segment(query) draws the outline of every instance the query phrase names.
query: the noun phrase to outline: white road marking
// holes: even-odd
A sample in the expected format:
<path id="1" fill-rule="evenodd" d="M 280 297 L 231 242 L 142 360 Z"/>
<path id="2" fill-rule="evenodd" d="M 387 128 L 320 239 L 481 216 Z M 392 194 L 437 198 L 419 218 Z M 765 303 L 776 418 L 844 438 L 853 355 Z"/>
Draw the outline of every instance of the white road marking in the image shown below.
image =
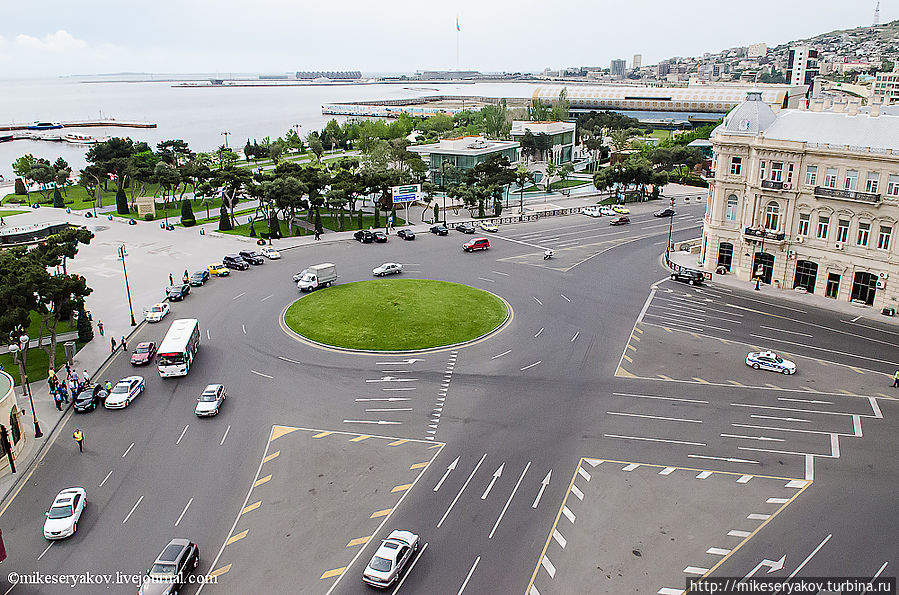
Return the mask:
<path id="1" fill-rule="evenodd" d="M 132 442 L 123 454 L 122 457 L 123 459 L 128 454 L 135 444 L 136 443 Z"/>
<path id="2" fill-rule="evenodd" d="M 684 595 L 685 591 L 680 589 L 671 588 L 662 588 L 657 591 L 657 595 Z M 660 242 L 663 243 L 665 242 Z"/>
<path id="3" fill-rule="evenodd" d="M 805 474 L 806 480 L 811 481 L 814 479 L 814 455 L 806 454 L 805 457 Z"/>
<path id="4" fill-rule="evenodd" d="M 539 336 L 544 330 L 544 328 L 542 326 L 541 328 L 534 336 L 534 338 L 540 337 Z"/>
<path id="5" fill-rule="evenodd" d="M 270 298 L 274 296 L 274 294 L 271 294 L 261 299 L 260 301 L 263 302 Z"/>
<path id="6" fill-rule="evenodd" d="M 540 564 L 544 567 L 551 578 L 555 578 L 554 577 L 556 570 L 554 566 L 546 556 L 544 555 Z"/>
<path id="7" fill-rule="evenodd" d="M 288 358 L 282 356 L 278 356 L 278 359 L 289 362 L 290 363 L 298 364 L 302 364 L 302 362 Z"/>
<path id="8" fill-rule="evenodd" d="M 366 383 L 389 382 L 408 382 L 417 380 L 417 378 L 400 378 L 389 376 L 385 376 L 379 379 L 366 379 L 365 381 Z"/>
<path id="9" fill-rule="evenodd" d="M 413 411 L 413 408 L 370 408 L 365 410 L 365 412 L 379 412 L 400 411 Z"/>
<path id="10" fill-rule="evenodd" d="M 691 458 L 695 458 L 713 460 L 718 460 L 728 462 L 742 463 L 753 464 L 761 464 L 760 461 L 751 460 L 735 458 L 731 457 L 721 457 L 701 455 L 691 454 L 686 455 Z"/>
<path id="11" fill-rule="evenodd" d="M 98 487 L 102 487 L 111 475 L 113 472 L 111 469 L 109 472 L 100 483 L 98 486 Z"/>
<path id="12" fill-rule="evenodd" d="M 502 463 L 497 469 L 492 476 L 490 481 L 487 487 L 481 497 L 482 500 L 485 500 L 488 496 L 497 479 L 501 476 L 504 469 L 504 463 Z"/>
<path id="13" fill-rule="evenodd" d="M 703 575 L 708 572 L 709 569 L 700 567 L 688 566 L 682 571 L 686 574 Z"/>
<path id="14" fill-rule="evenodd" d="M 189 424 L 186 424 L 181 434 L 176 442 L 176 445 L 179 445 L 189 427 Z"/>
<path id="15" fill-rule="evenodd" d="M 511 349 L 497 355 L 491 357 L 491 359 L 496 359 L 501 357 L 511 352 Z"/>
<path id="16" fill-rule="evenodd" d="M 182 512 L 179 516 L 174 525 L 175 526 L 177 527 L 180 523 L 192 502 L 193 502 L 193 498 L 190 498 L 188 502 Z"/>
<path id="17" fill-rule="evenodd" d="M 244 323 L 243 325 L 242 323 L 242 326 L 243 334 L 247 334 L 246 328 Z"/>
<path id="18" fill-rule="evenodd" d="M 771 515 L 765 514 L 751 513 L 753 514 L 748 515 L 747 518 L 749 520 L 767 520 L 769 519 Z"/>
<path id="19" fill-rule="evenodd" d="M 469 483 L 480 466 L 483 462 L 487 455 L 485 452 L 478 463 L 474 468 L 471 473 L 450 505 L 437 525 L 439 529 L 445 520 Z"/>
<path id="20" fill-rule="evenodd" d="M 127 522 L 136 509 L 142 501 L 144 496 L 140 496 L 140 497 L 132 508 L 131 510 L 122 522 L 123 524 Z"/>
<path id="21" fill-rule="evenodd" d="M 723 433 L 719 436 L 726 438 L 743 439 L 747 439 L 763 441 L 773 441 L 784 442 L 784 439 L 770 437 L 758 436 L 749 436 L 743 435 L 725 434 Z"/>
<path id="22" fill-rule="evenodd" d="M 571 493 L 573 493 L 579 500 L 583 501 L 584 497 L 584 493 L 580 490 L 576 484 L 571 485 Z"/>
<path id="23" fill-rule="evenodd" d="M 859 320 L 862 316 L 863 315 L 860 315 L 855 318 L 851 320 L 851 322 L 855 322 Z"/>
<path id="24" fill-rule="evenodd" d="M 746 531 L 738 530 L 730 530 L 727 535 L 732 537 L 743 538 L 748 537 L 751 533 Z"/>
<path id="25" fill-rule="evenodd" d="M 411 572 L 417 562 L 422 556 L 429 544 L 427 541 L 422 547 L 419 553 L 410 565 L 408 570 L 404 574 L 402 579 L 401 579 L 392 593 L 392 595 L 396 595 L 402 585 Z"/>
<path id="26" fill-rule="evenodd" d="M 706 400 L 689 399 L 658 396 L 638 394 L 624 393 L 613 392 L 612 395 L 626 397 L 643 398 L 684 402 L 703 404 L 707 404 L 710 402 Z"/>
<path id="27" fill-rule="evenodd" d="M 709 477 L 713 474 L 711 471 L 703 471 L 696 476 L 696 479 L 705 479 Z"/>
<path id="28" fill-rule="evenodd" d="M 232 301 L 237 299 L 245 295 L 246 293 L 247 292 L 243 292 L 238 294 L 232 298 Z"/>
<path id="29" fill-rule="evenodd" d="M 532 504 L 532 508 L 537 508 L 544 492 L 547 486 L 551 480 L 551 469 L 541 482 L 541 486 L 535 499 L 534 503 Z"/>
<path id="30" fill-rule="evenodd" d="M 797 402 L 813 404 L 833 404 L 833 402 L 826 401 L 820 400 L 810 400 L 804 399 L 786 398 L 780 397 L 776 400 L 788 402 Z"/>
<path id="31" fill-rule="evenodd" d="M 48 552 L 50 548 L 54 545 L 55 541 L 51 541 L 49 545 L 46 548 L 37 558 L 38 561 Z M 14 587 L 16 583 L 13 583 Z M 9 592 L 8 590 L 7 593 Z"/>
<path id="32" fill-rule="evenodd" d="M 511 276 L 507 273 L 506 273 L 498 271 L 490 271 L 492 272 L 499 275 L 506 276 Z"/>
<path id="33" fill-rule="evenodd" d="M 487 281 L 488 282 L 495 283 L 495 280 L 487 278 L 482 277 L 478 277 L 479 280 Z"/>
<path id="34" fill-rule="evenodd" d="M 752 418 L 774 420 L 792 422 L 811 423 L 811 420 L 807 420 L 799 418 L 768 416 L 753 414 L 749 416 Z"/>
<path id="35" fill-rule="evenodd" d="M 658 475 L 669 475 L 675 471 L 676 471 L 676 467 L 666 467 L 660 471 Z"/>
<path id="36" fill-rule="evenodd" d="M 774 504 L 784 504 L 790 501 L 786 498 L 768 498 L 765 503 Z"/>
<path id="37" fill-rule="evenodd" d="M 872 578 L 872 581 L 878 578 L 884 570 L 888 564 L 888 562 L 884 562 L 884 563 L 875 574 Z"/>
<path id="38" fill-rule="evenodd" d="M 493 536 L 505 513 L 531 464 L 530 460 L 523 470 L 508 499 L 490 533 L 487 539 L 492 539 Z"/>
<path id="39" fill-rule="evenodd" d="M 724 556 L 730 553 L 733 550 L 723 548 L 711 547 L 706 551 L 707 554 Z"/>
<path id="40" fill-rule="evenodd" d="M 575 522 L 576 518 L 574 514 L 567 506 L 563 506 L 563 510 L 562 511 L 564 515 L 571 523 Z"/>
<path id="41" fill-rule="evenodd" d="M 808 556 L 788 577 L 788 580 L 794 578 L 798 573 L 811 559 L 830 539 L 832 536 L 832 534 L 828 534 L 824 539 Z"/>
<path id="42" fill-rule="evenodd" d="M 577 339 L 579 335 L 579 331 L 577 331 L 574 336 L 570 339 L 570 342 L 574 342 Z"/>
<path id="43" fill-rule="evenodd" d="M 784 487 L 791 488 L 802 488 L 806 486 L 809 482 L 806 480 L 790 480 Z"/>
<path id="44" fill-rule="evenodd" d="M 260 376 L 265 377 L 271 379 L 274 377 L 254 370 L 250 370 L 250 372 Z"/>
<path id="45" fill-rule="evenodd" d="M 543 304 L 537 297 L 533 296 L 532 296 L 533 298 L 538 304 L 543 305 Z"/>
<path id="46" fill-rule="evenodd" d="M 579 467 L 577 473 L 582 477 L 588 482 L 593 478 L 591 476 L 583 467 Z"/>
<path id="47" fill-rule="evenodd" d="M 207 340 L 211 340 L 210 333 L 209 329 L 206 329 L 207 339 Z"/>
<path id="48" fill-rule="evenodd" d="M 344 419 L 342 423 L 355 423 L 364 424 L 387 425 L 400 425 L 403 423 L 399 421 L 394 421 L 376 420 L 378 421 L 370 420 L 354 420 Z"/>
<path id="49" fill-rule="evenodd" d="M 358 402 L 383 401 L 391 402 L 402 401 L 409 401 L 409 398 L 393 397 L 389 397 L 385 398 L 356 398 L 355 401 Z"/>
<path id="50" fill-rule="evenodd" d="M 382 391 L 404 391 L 417 390 L 417 388 L 415 387 L 395 387 L 393 388 L 381 388 Z"/>
<path id="51" fill-rule="evenodd" d="M 679 444 L 694 446 L 699 446 L 706 447 L 705 443 L 672 440 L 647 437 L 640 437 L 609 434 L 604 434 L 604 437 L 611 438 L 625 439 L 641 441 L 658 442 L 664 443 Z"/>
<path id="52" fill-rule="evenodd" d="M 390 362 L 376 362 L 376 365 L 390 365 L 409 364 L 413 364 L 417 362 L 421 362 L 426 360 L 414 358 L 409 359 L 392 361 Z"/>
<path id="53" fill-rule="evenodd" d="M 231 427 L 230 423 L 227 427 L 225 432 L 220 442 L 220 446 L 223 445 L 223 444 L 227 437 Z"/>
<path id="54" fill-rule="evenodd" d="M 703 423 L 702 420 L 679 418 L 659 416 L 621 412 L 607 411 L 606 414 L 611 415 L 633 417 L 651 419 L 655 419 L 665 421 L 671 421 L 691 423 Z"/>
<path id="55" fill-rule="evenodd" d="M 446 471 L 442 477 L 438 482 L 433 489 L 434 492 L 437 492 L 440 488 L 449 475 L 456 467 L 460 457 L 458 455 L 455 460 L 448 466 Z"/>
<path id="56" fill-rule="evenodd" d="M 627 465 L 622 468 L 622 471 L 629 472 L 634 470 L 640 467 L 640 465 L 635 463 L 632 463 Z"/>
<path id="57" fill-rule="evenodd" d="M 793 334 L 808 337 L 812 337 L 812 334 L 802 333 L 793 331 L 789 331 L 782 329 L 760 325 L 759 327 L 764 329 L 782 333 Z"/>
<path id="58" fill-rule="evenodd" d="M 566 300 L 566 302 L 571 303 L 571 300 L 563 294 L 560 294 L 562 298 Z"/>
<path id="59" fill-rule="evenodd" d="M 520 368 L 520 371 L 524 371 L 537 365 L 543 362 L 541 360 L 527 366 Z"/>

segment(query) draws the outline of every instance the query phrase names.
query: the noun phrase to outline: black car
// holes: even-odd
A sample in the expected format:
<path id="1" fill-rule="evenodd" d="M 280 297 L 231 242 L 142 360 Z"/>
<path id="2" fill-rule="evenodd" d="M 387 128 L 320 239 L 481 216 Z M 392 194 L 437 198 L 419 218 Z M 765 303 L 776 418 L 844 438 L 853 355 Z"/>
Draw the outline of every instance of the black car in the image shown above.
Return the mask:
<path id="1" fill-rule="evenodd" d="M 209 278 L 209 272 L 205 269 L 194 272 L 189 279 L 189 285 L 194 286 L 200 286 L 204 285 Z"/>
<path id="2" fill-rule="evenodd" d="M 673 280 L 685 282 L 691 285 L 701 285 L 705 280 L 705 275 L 702 271 L 691 269 L 681 269 L 674 272 L 669 276 Z"/>
<path id="3" fill-rule="evenodd" d="M 429 230 L 431 234 L 432 233 L 442 236 L 447 236 L 449 231 L 447 227 L 441 224 L 432 226 Z"/>
<path id="4" fill-rule="evenodd" d="M 458 231 L 467 234 L 473 234 L 476 232 L 476 228 L 473 225 L 464 223 L 459 224 L 454 227 Z"/>
<path id="5" fill-rule="evenodd" d="M 96 409 L 100 401 L 105 398 L 108 394 L 101 385 L 97 384 L 89 386 L 77 394 L 73 400 L 73 409 L 78 413 L 84 413 Z"/>
<path id="6" fill-rule="evenodd" d="M 182 301 L 190 292 L 190 285 L 186 283 L 178 285 L 174 285 L 167 288 L 166 294 L 169 301 Z"/>
<path id="7" fill-rule="evenodd" d="M 232 254 L 230 255 L 226 255 L 222 260 L 222 264 L 226 267 L 230 269 L 244 270 L 248 269 L 250 265 L 240 256 L 236 254 Z"/>
<path id="8" fill-rule="evenodd" d="M 379 230 L 375 230 L 372 234 L 374 241 L 378 243 L 386 243 L 388 240 L 387 234 Z"/>
<path id="9" fill-rule="evenodd" d="M 354 239 L 362 243 L 373 243 L 374 239 L 373 233 L 369 230 L 359 230 L 353 234 Z"/>
<path id="10" fill-rule="evenodd" d="M 415 240 L 415 235 L 413 231 L 409 229 L 401 229 L 397 232 L 397 236 L 405 240 Z"/>
<path id="11" fill-rule="evenodd" d="M 261 265 L 265 263 L 264 259 L 261 255 L 254 251 L 240 251 L 239 254 L 240 257 L 247 262 L 252 265 Z"/>
<path id="12" fill-rule="evenodd" d="M 670 208 L 665 208 L 654 212 L 653 215 L 655 217 L 671 217 L 675 215 L 675 209 L 668 207 Z"/>
<path id="13" fill-rule="evenodd" d="M 172 539 L 159 555 L 152 566 L 147 572 L 140 590 L 141 595 L 166 595 L 179 592 L 186 585 L 190 583 L 189 573 L 199 565 L 199 550 L 197 545 L 188 539 Z"/>

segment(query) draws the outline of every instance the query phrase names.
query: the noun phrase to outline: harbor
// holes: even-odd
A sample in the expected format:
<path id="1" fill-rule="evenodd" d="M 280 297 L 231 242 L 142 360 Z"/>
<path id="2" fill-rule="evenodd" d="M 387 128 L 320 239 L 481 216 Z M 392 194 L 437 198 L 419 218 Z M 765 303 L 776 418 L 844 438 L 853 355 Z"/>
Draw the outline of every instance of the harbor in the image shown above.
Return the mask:
<path id="1" fill-rule="evenodd" d="M 48 129 L 115 127 L 142 129 L 152 129 L 157 127 L 156 123 L 149 122 L 129 121 L 110 119 L 97 119 L 95 120 L 89 120 L 61 122 L 46 126 L 37 126 L 38 122 L 4 124 L 0 124 L 0 133 L 5 132 L 14 132 L 32 130 Z"/>

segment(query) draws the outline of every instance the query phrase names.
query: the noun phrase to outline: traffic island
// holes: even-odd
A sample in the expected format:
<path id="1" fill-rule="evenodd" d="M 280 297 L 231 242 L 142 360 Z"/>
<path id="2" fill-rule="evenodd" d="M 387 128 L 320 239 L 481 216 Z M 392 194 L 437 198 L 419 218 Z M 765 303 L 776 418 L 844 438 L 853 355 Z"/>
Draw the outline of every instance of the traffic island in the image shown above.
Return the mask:
<path id="1" fill-rule="evenodd" d="M 324 346 L 350 350 L 383 352 L 425 350 L 470 342 L 496 331 L 511 317 L 511 311 L 506 302 L 494 294 L 469 286 L 442 281 L 415 279 L 383 279 L 343 284 L 313 292 L 299 299 L 286 309 L 283 320 L 286 326 L 302 338 Z"/>

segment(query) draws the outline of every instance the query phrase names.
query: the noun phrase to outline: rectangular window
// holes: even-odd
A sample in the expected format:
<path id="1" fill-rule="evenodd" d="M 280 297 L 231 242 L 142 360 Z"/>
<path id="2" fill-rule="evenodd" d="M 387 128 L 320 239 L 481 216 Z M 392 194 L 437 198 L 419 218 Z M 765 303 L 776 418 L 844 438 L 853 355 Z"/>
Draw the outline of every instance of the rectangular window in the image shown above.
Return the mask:
<path id="1" fill-rule="evenodd" d="M 805 184 L 808 186 L 817 186 L 817 166 L 807 166 L 806 173 Z"/>
<path id="2" fill-rule="evenodd" d="M 816 238 L 821 239 L 826 239 L 828 235 L 829 229 L 829 217 L 825 216 L 819 216 L 818 219 Z"/>
<path id="3" fill-rule="evenodd" d="M 836 188 L 837 182 L 837 168 L 827 168 L 825 175 L 824 186 L 830 188 Z"/>
<path id="4" fill-rule="evenodd" d="M 838 222 L 838 228 L 836 238 L 836 242 L 841 243 L 845 243 L 847 240 L 850 221 L 841 219 Z"/>
<path id="5" fill-rule="evenodd" d="M 854 170 L 847 170 L 844 182 L 844 189 L 852 191 L 858 190 L 857 189 L 858 172 Z"/>
<path id="6" fill-rule="evenodd" d="M 760 180 L 765 180 L 767 162 L 765 161 L 761 161 L 760 164 Z"/>
<path id="7" fill-rule="evenodd" d="M 862 246 L 867 246 L 869 237 L 870 223 L 866 223 L 860 222 L 859 224 L 857 238 L 857 245 Z"/>
<path id="8" fill-rule="evenodd" d="M 800 214 L 799 217 L 798 231 L 798 235 L 804 237 L 808 236 L 809 231 L 810 219 L 810 214 L 806 213 L 807 214 Z"/>
<path id="9" fill-rule="evenodd" d="M 899 196 L 899 175 L 890 175 L 888 185 L 887 194 L 891 196 Z"/>
<path id="10" fill-rule="evenodd" d="M 876 194 L 878 191 L 880 173 L 876 172 L 869 172 L 867 176 L 865 188 L 865 192 Z"/>
<path id="11" fill-rule="evenodd" d="M 771 169 L 771 181 L 779 182 L 783 181 L 783 163 L 779 162 L 772 162 Z"/>
<path id="12" fill-rule="evenodd" d="M 878 241 L 878 249 L 885 250 L 889 250 L 891 234 L 891 227 L 887 226 L 881 226 L 880 229 Z"/>
<path id="13" fill-rule="evenodd" d="M 787 184 L 791 184 L 793 180 L 794 168 L 794 164 L 789 164 L 787 173 L 786 182 Z"/>
<path id="14" fill-rule="evenodd" d="M 731 157 L 731 164 L 730 171 L 731 175 L 740 175 L 742 168 L 742 157 Z"/>

